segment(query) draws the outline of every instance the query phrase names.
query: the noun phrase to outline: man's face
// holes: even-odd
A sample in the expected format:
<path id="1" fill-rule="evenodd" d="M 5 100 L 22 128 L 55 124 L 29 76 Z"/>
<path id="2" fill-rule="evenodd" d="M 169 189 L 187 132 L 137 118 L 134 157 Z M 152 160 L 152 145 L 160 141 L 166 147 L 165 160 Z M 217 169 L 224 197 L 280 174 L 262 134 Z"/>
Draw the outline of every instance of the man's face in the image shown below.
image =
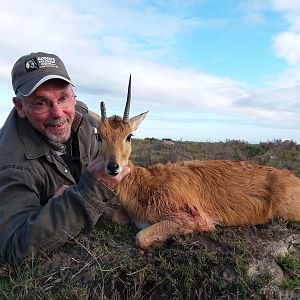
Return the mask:
<path id="1" fill-rule="evenodd" d="M 61 80 L 48 80 L 36 89 L 32 95 L 24 97 L 24 100 L 20 101 L 14 97 L 14 101 L 16 108 L 20 117 L 27 118 L 33 127 L 48 138 L 50 140 L 56 142 L 64 142 L 69 139 L 71 132 L 71 127 L 75 114 L 75 106 L 76 102 L 74 93 L 71 85 Z M 67 107 L 62 108 L 58 103 L 67 97 L 71 100 L 71 104 Z M 48 108 L 43 112 L 36 111 L 35 107 L 46 104 Z"/>

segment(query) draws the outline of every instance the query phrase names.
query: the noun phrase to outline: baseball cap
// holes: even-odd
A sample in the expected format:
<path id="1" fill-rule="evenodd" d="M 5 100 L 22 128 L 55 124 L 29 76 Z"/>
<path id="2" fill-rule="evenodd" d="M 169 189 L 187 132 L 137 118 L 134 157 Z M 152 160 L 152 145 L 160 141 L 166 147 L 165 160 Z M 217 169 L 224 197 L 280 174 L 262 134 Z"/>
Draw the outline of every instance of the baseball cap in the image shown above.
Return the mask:
<path id="1" fill-rule="evenodd" d="M 66 81 L 73 85 L 63 62 L 58 56 L 54 54 L 50 54 L 42 52 L 33 53 L 20 57 L 13 66 L 11 74 L 12 78 L 12 84 L 15 94 L 20 93 L 24 96 L 27 96 L 33 93 L 36 88 L 46 81 L 52 79 L 58 78 Z"/>

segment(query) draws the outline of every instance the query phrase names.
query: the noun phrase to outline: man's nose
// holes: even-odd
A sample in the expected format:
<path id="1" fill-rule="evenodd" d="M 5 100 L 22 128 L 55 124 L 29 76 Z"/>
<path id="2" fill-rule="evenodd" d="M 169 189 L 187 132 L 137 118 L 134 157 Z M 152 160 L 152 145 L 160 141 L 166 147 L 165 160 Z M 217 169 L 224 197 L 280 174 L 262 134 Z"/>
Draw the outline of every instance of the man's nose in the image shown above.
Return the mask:
<path id="1" fill-rule="evenodd" d="M 53 102 L 50 108 L 51 115 L 56 117 L 60 117 L 64 115 L 64 112 L 60 105 L 59 106 L 58 102 Z"/>

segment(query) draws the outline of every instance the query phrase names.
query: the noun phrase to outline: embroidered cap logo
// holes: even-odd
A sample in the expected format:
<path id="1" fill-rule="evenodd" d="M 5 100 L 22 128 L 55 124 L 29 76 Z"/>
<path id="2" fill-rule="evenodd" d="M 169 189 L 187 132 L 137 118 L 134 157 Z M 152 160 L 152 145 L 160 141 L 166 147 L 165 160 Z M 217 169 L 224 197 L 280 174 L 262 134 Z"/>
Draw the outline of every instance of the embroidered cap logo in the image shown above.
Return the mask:
<path id="1" fill-rule="evenodd" d="M 27 72 L 31 72 L 35 70 L 39 69 L 38 63 L 36 59 L 34 58 L 31 59 L 25 62 L 25 67 Z"/>

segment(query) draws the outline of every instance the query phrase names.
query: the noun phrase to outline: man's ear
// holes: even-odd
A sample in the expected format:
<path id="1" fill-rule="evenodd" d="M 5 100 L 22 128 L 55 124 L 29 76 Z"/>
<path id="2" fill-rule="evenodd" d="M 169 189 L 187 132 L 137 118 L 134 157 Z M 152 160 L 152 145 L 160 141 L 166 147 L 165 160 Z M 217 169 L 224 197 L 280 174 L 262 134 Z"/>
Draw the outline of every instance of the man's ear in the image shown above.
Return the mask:
<path id="1" fill-rule="evenodd" d="M 16 97 L 13 97 L 13 102 L 17 111 L 17 112 L 19 116 L 19 117 L 24 118 L 26 117 L 26 115 L 23 109 L 23 104 L 21 100 Z"/>

